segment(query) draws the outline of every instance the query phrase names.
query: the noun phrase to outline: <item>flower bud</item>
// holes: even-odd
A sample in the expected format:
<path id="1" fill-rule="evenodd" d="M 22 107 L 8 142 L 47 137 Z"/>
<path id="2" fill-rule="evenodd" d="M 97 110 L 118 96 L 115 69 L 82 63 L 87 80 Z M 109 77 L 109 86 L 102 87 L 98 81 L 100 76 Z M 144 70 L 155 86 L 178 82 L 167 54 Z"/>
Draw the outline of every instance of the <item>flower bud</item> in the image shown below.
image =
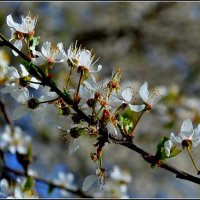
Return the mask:
<path id="1" fill-rule="evenodd" d="M 74 59 L 68 59 L 67 62 L 70 68 L 77 68 L 78 62 L 78 60 Z"/>
<path id="2" fill-rule="evenodd" d="M 96 161 L 98 160 L 98 155 L 95 153 L 91 153 L 90 156 L 91 160 Z"/>
<path id="3" fill-rule="evenodd" d="M 23 87 L 25 87 L 29 86 L 30 82 L 29 84 L 28 80 L 29 82 L 31 78 L 29 76 L 25 76 L 20 78 L 19 79 L 19 85 Z"/>
<path id="4" fill-rule="evenodd" d="M 95 99 L 91 98 L 87 100 L 87 104 L 90 108 L 94 106 L 96 101 Z"/>
<path id="5" fill-rule="evenodd" d="M 182 141 L 182 147 L 185 148 L 185 147 L 188 148 L 188 146 L 190 150 L 192 146 L 192 140 L 186 139 Z"/>
<path id="6" fill-rule="evenodd" d="M 70 131 L 70 133 L 73 138 L 78 138 L 80 136 L 82 136 L 80 135 L 85 133 L 85 128 L 73 127 L 75 128 L 71 128 Z"/>
<path id="7" fill-rule="evenodd" d="M 38 108 L 40 103 L 39 104 L 39 100 L 35 98 L 32 98 L 28 100 L 28 106 L 30 109 L 34 109 Z"/>
<path id="8" fill-rule="evenodd" d="M 61 109 L 62 115 L 67 116 L 70 114 L 70 108 L 67 106 L 63 107 L 61 107 Z"/>

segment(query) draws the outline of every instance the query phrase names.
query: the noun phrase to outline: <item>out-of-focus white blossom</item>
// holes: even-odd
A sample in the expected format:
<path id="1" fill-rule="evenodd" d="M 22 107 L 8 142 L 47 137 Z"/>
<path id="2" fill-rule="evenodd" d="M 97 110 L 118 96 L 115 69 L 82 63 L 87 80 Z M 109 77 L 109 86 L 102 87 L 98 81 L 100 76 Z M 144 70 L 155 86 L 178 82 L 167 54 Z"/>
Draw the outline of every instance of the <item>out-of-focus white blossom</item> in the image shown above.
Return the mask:
<path id="1" fill-rule="evenodd" d="M 22 154 L 26 154 L 31 141 L 31 137 L 30 136 L 25 134 L 20 127 L 16 127 L 14 128 L 14 132 L 11 132 L 10 127 L 6 125 L 4 130 L 2 134 L 0 136 L 0 148 L 3 150 L 7 150 L 14 154 L 16 153 L 16 151 Z"/>
<path id="2" fill-rule="evenodd" d="M 130 183 L 132 180 L 132 178 L 129 172 L 124 170 L 123 172 L 118 166 L 114 166 L 113 170 L 110 174 L 110 178 L 116 181 L 127 183 Z"/>
<path id="3" fill-rule="evenodd" d="M 6 197 L 7 195 L 7 199 L 28 199 L 39 198 L 35 191 L 31 189 L 27 190 L 25 190 L 25 185 L 26 179 L 22 180 L 21 179 L 17 179 L 17 182 L 15 184 L 11 184 L 11 186 L 6 179 L 2 179 L 0 182 L 0 186 L 1 190 Z"/>
<path id="4" fill-rule="evenodd" d="M 106 182 L 109 176 L 109 174 L 105 168 L 98 168 L 96 171 L 96 175 L 90 175 L 86 177 L 83 183 L 82 189 L 83 191 L 87 191 L 96 181 L 98 181 L 98 185 L 100 186 L 105 185 Z"/>
<path id="5" fill-rule="evenodd" d="M 101 190 L 97 187 L 93 193 L 95 198 L 127 198 L 129 197 L 127 193 L 127 184 L 131 182 L 132 179 L 129 173 L 124 171 L 122 171 L 118 168 L 120 167 L 115 166 L 113 171 L 108 173 L 107 171 L 98 169 L 96 171 L 96 175 L 90 175 L 85 178 L 83 185 L 82 190 L 85 191 L 89 190 L 93 184 L 97 181 L 98 181 L 98 183 L 102 185 L 103 183 L 103 189 Z"/>
<path id="6" fill-rule="evenodd" d="M 74 183 L 75 179 L 74 175 L 71 173 L 66 173 L 66 174 L 63 172 L 59 172 L 58 175 L 58 179 L 54 180 L 54 183 L 61 185 L 69 189 L 73 190 L 77 190 L 78 188 Z M 63 197 L 68 197 L 72 194 L 71 193 L 66 191 L 66 190 L 61 189 L 60 192 Z"/>
<path id="7" fill-rule="evenodd" d="M 8 55 L 4 50 L 0 49 L 0 66 L 5 66 L 3 67 L 8 66 L 9 62 L 9 56 Z"/>

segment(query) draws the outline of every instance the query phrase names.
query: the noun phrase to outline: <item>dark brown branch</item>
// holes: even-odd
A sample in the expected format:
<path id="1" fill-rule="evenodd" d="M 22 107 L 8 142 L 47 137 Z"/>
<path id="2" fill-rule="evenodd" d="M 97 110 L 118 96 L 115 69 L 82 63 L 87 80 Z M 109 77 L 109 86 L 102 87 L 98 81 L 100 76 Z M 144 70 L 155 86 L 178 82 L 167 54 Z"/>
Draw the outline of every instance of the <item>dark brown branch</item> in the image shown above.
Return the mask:
<path id="1" fill-rule="evenodd" d="M 161 163 L 161 164 L 157 166 L 159 167 L 171 172 L 171 173 L 175 174 L 177 178 L 190 181 L 191 182 L 198 184 L 200 184 L 200 178 L 196 177 L 185 172 L 176 168 L 165 163 Z M 142 156 L 144 160 L 148 162 L 150 164 L 154 164 L 155 160 L 156 159 L 154 155 L 150 154 L 144 150 L 132 143 L 126 141 L 122 141 L 121 143 L 118 142 L 118 144 L 121 144 L 121 145 L 126 147 L 136 152 Z M 109 137 L 113 140 L 115 140 L 116 139 L 112 136 Z"/>
<path id="2" fill-rule="evenodd" d="M 48 78 L 38 66 L 36 66 L 41 76 L 42 85 L 43 84 L 49 86 L 52 90 L 56 92 L 67 104 L 72 105 L 72 108 L 76 111 L 80 118 L 84 119 L 86 121 L 90 124 L 94 124 L 93 120 L 80 110 L 77 104 L 74 104 L 72 99 L 64 94 L 64 93 L 60 91 L 52 81 L 52 80 Z M 151 164 L 154 164 L 155 160 L 155 156 L 150 154 L 144 150 L 132 143 L 125 141 L 116 141 L 115 138 L 110 135 L 109 134 L 109 138 L 113 141 L 126 147 L 136 152 L 142 156 L 144 160 Z M 158 167 L 162 168 L 176 175 L 176 177 L 182 179 L 187 180 L 194 183 L 200 184 L 200 178 L 191 175 L 174 167 L 164 163 L 161 163 Z M 4 41 L 4 45 L 9 47 L 14 50 L 25 60 L 29 62 L 31 62 L 31 60 L 21 52 L 12 45 L 5 37 L 0 34 L 0 38 Z M 16 174 L 25 176 L 22 172 L 16 171 L 6 167 L 6 170 L 11 171 Z M 50 182 L 42 178 L 38 177 L 33 177 L 37 180 L 40 181 L 45 182 L 48 184 L 52 184 L 52 182 Z M 82 196 L 82 192 L 79 190 L 74 193 L 80 193 Z M 57 186 L 63 189 L 66 189 L 61 187 L 63 187 L 64 186 Z"/>
<path id="3" fill-rule="evenodd" d="M 50 186 L 54 186 L 53 187 L 61 189 L 66 190 L 66 191 L 79 196 L 85 198 L 92 198 L 91 196 L 87 195 L 84 193 L 79 189 L 75 190 L 68 188 L 67 188 L 61 184 L 57 184 L 51 181 L 38 176 L 29 176 L 31 177 L 35 180 L 46 184 Z M 28 176 L 24 173 L 18 170 L 13 169 L 7 166 L 4 166 L 4 170 L 6 170 L 8 172 L 15 173 L 13 174 L 26 177 Z"/>
<path id="4" fill-rule="evenodd" d="M 51 79 L 48 78 L 44 73 L 38 66 L 34 65 L 37 69 L 41 76 L 41 78 L 38 77 L 38 76 L 35 78 L 39 78 L 42 82 L 42 84 L 50 87 L 52 91 L 56 92 L 67 104 L 72 105 L 72 108 L 76 111 L 80 118 L 86 121 L 91 124 L 93 124 L 94 123 L 92 119 L 86 115 L 83 111 L 79 109 L 78 105 L 74 103 L 72 99 L 68 96 L 67 96 L 60 90 L 58 88 Z M 19 54 L 22 58 L 28 62 L 31 62 L 31 59 L 29 58 L 20 51 L 14 46 L 0 33 L 0 38 L 4 41 L 4 45 L 9 47 Z M 35 74 L 36 73 L 32 74 L 30 73 L 32 72 L 28 72 L 35 77 Z"/>
<path id="5" fill-rule="evenodd" d="M 11 132 L 14 132 L 14 125 L 13 121 L 10 117 L 4 101 L 1 96 L 0 103 L 0 107 L 4 117 L 8 125 L 10 126 Z"/>

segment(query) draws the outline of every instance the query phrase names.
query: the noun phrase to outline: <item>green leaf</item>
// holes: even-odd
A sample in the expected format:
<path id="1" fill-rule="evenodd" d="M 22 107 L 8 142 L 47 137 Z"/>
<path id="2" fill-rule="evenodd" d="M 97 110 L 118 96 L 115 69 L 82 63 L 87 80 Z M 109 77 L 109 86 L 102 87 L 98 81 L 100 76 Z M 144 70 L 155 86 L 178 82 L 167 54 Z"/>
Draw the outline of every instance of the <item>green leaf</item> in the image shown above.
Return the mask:
<path id="1" fill-rule="evenodd" d="M 182 152 L 182 150 L 178 148 L 176 147 L 178 146 L 174 146 L 174 148 L 173 146 L 170 152 L 170 154 L 168 158 L 174 157 L 175 156 Z"/>
<path id="2" fill-rule="evenodd" d="M 29 160 L 31 160 L 32 156 L 32 145 L 30 143 L 28 146 L 28 150 L 27 155 Z"/>
<path id="3" fill-rule="evenodd" d="M 133 124 L 129 119 L 122 114 L 119 114 L 118 112 L 118 117 L 119 123 L 121 127 L 124 131 L 128 133 L 128 132 L 132 130 Z"/>
<path id="4" fill-rule="evenodd" d="M 39 79 L 39 81 L 41 77 L 35 65 L 32 63 L 25 60 L 22 60 L 21 62 L 25 67 L 28 72 L 33 76 Z"/>
<path id="5" fill-rule="evenodd" d="M 35 47 L 39 45 L 40 37 L 39 36 L 37 37 L 33 37 L 30 41 L 30 47 L 35 50 Z"/>
<path id="6" fill-rule="evenodd" d="M 164 138 L 163 136 L 157 146 L 156 153 L 156 155 L 157 159 L 162 160 L 163 160 L 168 157 L 166 155 L 165 153 L 164 144 L 168 139 L 168 137 L 164 136 Z"/>
<path id="7" fill-rule="evenodd" d="M 155 155 L 158 160 L 164 160 L 175 156 L 182 152 L 182 150 L 178 148 L 176 147 L 178 146 L 173 146 L 171 149 L 169 157 L 168 158 L 165 152 L 164 145 L 164 144 L 168 139 L 168 137 L 164 137 L 166 136 L 162 137 L 158 145 L 157 146 L 156 155 Z"/>
<path id="8" fill-rule="evenodd" d="M 34 179 L 32 177 L 28 176 L 24 185 L 22 189 L 25 191 L 31 190 L 33 186 L 34 182 Z"/>

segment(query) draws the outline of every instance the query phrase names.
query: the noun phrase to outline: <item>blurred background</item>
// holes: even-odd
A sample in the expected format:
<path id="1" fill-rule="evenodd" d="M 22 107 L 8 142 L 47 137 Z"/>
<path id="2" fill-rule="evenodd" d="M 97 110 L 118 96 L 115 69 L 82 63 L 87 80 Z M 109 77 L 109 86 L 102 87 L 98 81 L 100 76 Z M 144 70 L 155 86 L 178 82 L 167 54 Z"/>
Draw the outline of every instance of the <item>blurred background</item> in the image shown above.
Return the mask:
<path id="1" fill-rule="evenodd" d="M 166 93 L 165 97 L 158 103 L 153 111 L 145 115 L 137 128 L 135 139 L 136 144 L 153 154 L 159 141 L 162 136 L 168 136 L 172 131 L 178 134 L 183 120 L 189 118 L 193 121 L 195 128 L 200 122 L 200 58 L 199 54 L 200 48 L 200 2 L 195 2 L 0 2 L 0 32 L 10 39 L 10 31 L 6 23 L 6 16 L 11 14 L 16 21 L 22 15 L 26 16 L 30 10 L 32 16 L 39 15 L 35 35 L 41 37 L 40 45 L 46 41 L 63 42 L 66 51 L 71 43 L 76 41 L 88 49 L 92 49 L 103 68 L 97 78 L 102 79 L 111 77 L 113 67 L 122 67 L 122 83 L 128 82 L 140 85 L 147 81 L 150 88 L 158 87 Z M 105 146 L 104 163 L 109 169 L 116 165 L 129 171 L 132 177 L 132 181 L 128 188 L 128 195 L 132 198 L 196 198 L 200 197 L 199 185 L 178 179 L 171 173 L 159 168 L 153 169 L 137 154 L 119 145 L 112 144 Z M 51 127 L 50 124 L 33 125 L 33 119 L 28 115 L 19 120 L 15 120 L 15 124 L 20 126 L 33 136 L 33 151 L 38 157 L 32 168 L 40 169 L 39 174 L 51 178 L 60 169 L 65 169 L 75 174 L 80 187 L 85 177 L 95 172 L 96 166 L 90 159 L 90 151 L 94 152 L 93 141 L 83 138 L 80 144 L 80 149 L 72 155 L 68 155 L 66 145 L 60 138 L 55 127 Z M 175 158 L 169 159 L 168 163 L 186 172 L 196 175 L 194 168 L 185 150 Z M 9 95 L 5 95 L 10 112 L 17 104 Z M 199 146 L 193 149 L 193 154 L 200 167 Z M 59 65 L 57 72 L 61 80 L 67 66 Z M 19 61 L 13 55 L 10 65 L 15 66 Z M 0 113 L 0 126 L 4 127 L 5 121 Z M 40 196 L 47 197 L 42 192 Z"/>

